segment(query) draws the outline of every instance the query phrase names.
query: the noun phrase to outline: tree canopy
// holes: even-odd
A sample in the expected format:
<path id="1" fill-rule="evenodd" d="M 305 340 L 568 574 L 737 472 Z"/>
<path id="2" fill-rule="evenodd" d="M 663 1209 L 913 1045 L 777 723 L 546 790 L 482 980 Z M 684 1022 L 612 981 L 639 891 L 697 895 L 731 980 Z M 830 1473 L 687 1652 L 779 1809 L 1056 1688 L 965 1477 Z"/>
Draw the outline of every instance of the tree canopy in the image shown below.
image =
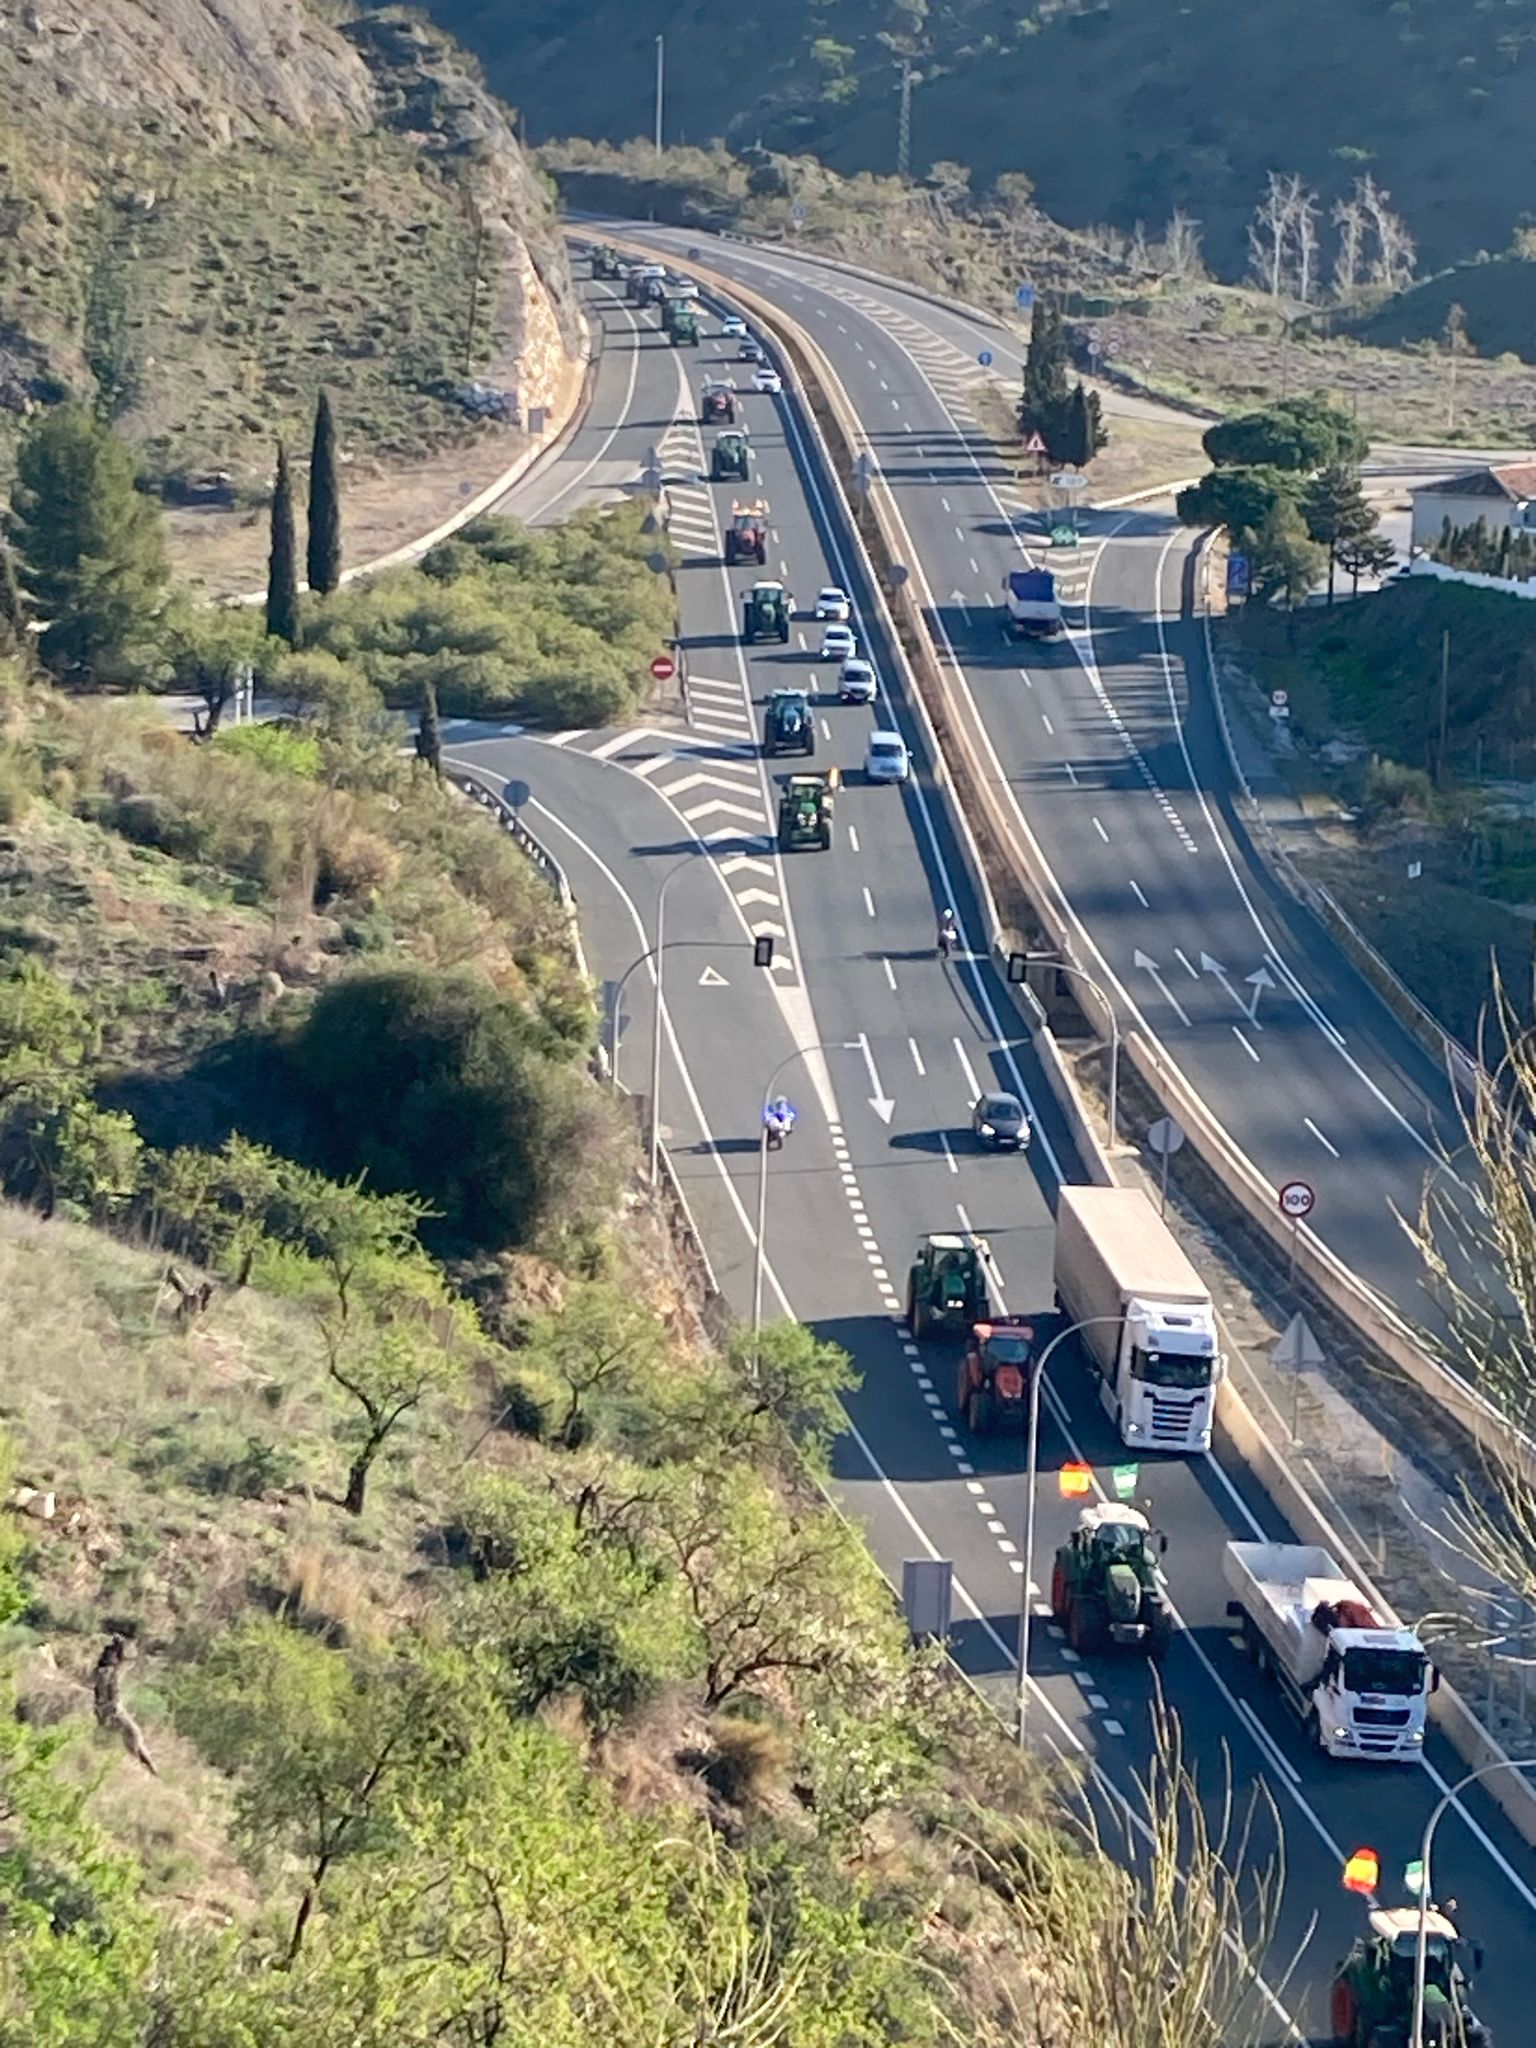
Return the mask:
<path id="1" fill-rule="evenodd" d="M 1367 452 L 1368 440 L 1352 415 L 1318 395 L 1284 399 L 1214 424 L 1202 438 L 1208 458 L 1218 466 L 1265 467 L 1307 474 L 1332 462 L 1358 463 Z"/>

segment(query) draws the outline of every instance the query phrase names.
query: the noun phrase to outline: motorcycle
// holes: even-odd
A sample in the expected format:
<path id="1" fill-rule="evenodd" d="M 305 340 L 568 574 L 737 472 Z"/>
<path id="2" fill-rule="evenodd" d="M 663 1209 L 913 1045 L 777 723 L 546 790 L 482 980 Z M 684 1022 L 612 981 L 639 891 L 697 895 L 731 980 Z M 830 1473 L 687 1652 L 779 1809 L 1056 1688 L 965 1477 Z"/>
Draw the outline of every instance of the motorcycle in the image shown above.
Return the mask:
<path id="1" fill-rule="evenodd" d="M 764 1124 L 766 1149 L 770 1151 L 781 1149 L 787 1137 L 793 1130 L 795 1118 L 793 1111 L 784 1112 L 770 1110 L 764 1113 Z"/>

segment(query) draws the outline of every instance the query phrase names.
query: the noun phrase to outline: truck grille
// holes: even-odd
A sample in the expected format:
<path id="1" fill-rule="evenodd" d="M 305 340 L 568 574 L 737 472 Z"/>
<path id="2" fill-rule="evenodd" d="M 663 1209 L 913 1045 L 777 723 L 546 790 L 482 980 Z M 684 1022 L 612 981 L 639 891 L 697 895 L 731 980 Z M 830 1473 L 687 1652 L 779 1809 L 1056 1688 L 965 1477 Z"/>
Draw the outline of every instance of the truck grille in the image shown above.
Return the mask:
<path id="1" fill-rule="evenodd" d="M 1387 1729 L 1394 1730 L 1406 1727 L 1410 1720 L 1410 1710 L 1362 1707 L 1355 1708 L 1355 1725 L 1358 1731 L 1373 1729 Z"/>
<path id="2" fill-rule="evenodd" d="M 1186 1400 L 1176 1400 L 1154 1396 L 1151 1405 L 1151 1438 L 1154 1443 L 1161 1442 L 1183 1444 L 1188 1438 L 1191 1415 L 1195 1404 Z"/>

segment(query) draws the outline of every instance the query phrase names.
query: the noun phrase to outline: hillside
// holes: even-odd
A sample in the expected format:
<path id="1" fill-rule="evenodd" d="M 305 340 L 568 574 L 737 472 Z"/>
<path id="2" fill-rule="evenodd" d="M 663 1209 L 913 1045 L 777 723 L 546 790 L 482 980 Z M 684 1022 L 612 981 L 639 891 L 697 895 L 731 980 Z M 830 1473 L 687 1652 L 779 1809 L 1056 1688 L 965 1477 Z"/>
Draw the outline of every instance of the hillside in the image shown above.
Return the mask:
<path id="1" fill-rule="evenodd" d="M 1527 195 L 1498 166 L 1523 160 L 1536 106 L 1536 0 L 1509 0 L 1496 11 L 1448 8 L 1429 0 L 1298 0 L 1280 9 L 1249 0 L 945 0 L 845 0 L 836 9 L 790 0 L 766 28 L 758 16 L 663 0 L 601 1 L 580 13 L 540 0 L 511 11 L 489 0 L 429 0 L 433 13 L 483 58 L 491 85 L 520 108 L 533 139 L 577 133 L 618 141 L 650 132 L 656 34 L 666 35 L 668 139 L 752 143 L 818 155 L 840 171 L 893 169 L 897 150 L 897 48 L 914 52 L 913 169 L 948 159 L 971 167 L 978 185 L 1009 169 L 1028 172 L 1047 211 L 1072 227 L 1100 221 L 1155 230 L 1178 205 L 1205 223 L 1207 253 L 1224 275 L 1246 265 L 1246 221 L 1272 168 L 1301 173 L 1329 205 L 1367 168 L 1391 191 L 1431 268 L 1508 244 Z"/>
<path id="2" fill-rule="evenodd" d="M 1392 347 L 1443 341 L 1452 306 L 1460 306 L 1464 315 L 1467 342 L 1483 357 L 1492 358 L 1508 352 L 1529 361 L 1536 358 L 1536 259 L 1510 256 L 1489 261 L 1457 266 L 1394 297 L 1353 330 L 1364 341 Z"/>
<path id="3" fill-rule="evenodd" d="M 354 464 L 409 461 L 482 432 L 457 395 L 467 372 L 519 389 L 523 404 L 548 403 L 568 384 L 577 331 L 568 275 L 545 189 L 468 63 L 439 32 L 397 18 L 295 0 L 94 0 L 0 0 L 0 453 L 25 412 L 66 392 L 92 399 L 136 446 L 153 480 L 223 475 L 235 497 L 263 487 L 275 434 L 299 444 L 320 384 L 332 390 Z"/>

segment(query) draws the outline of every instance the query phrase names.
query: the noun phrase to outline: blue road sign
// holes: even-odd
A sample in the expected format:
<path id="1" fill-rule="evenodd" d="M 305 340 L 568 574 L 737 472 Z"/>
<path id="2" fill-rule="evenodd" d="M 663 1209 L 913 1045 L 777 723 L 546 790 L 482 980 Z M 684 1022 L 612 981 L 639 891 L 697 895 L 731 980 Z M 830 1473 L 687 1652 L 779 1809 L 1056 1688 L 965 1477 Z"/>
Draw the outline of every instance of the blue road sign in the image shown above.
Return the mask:
<path id="1" fill-rule="evenodd" d="M 990 350 L 984 349 L 978 352 L 977 362 L 984 368 L 990 367 L 994 360 L 993 354 Z"/>
<path id="2" fill-rule="evenodd" d="M 1227 588 L 1229 595 L 1247 595 L 1250 587 L 1250 560 L 1245 554 L 1233 553 L 1228 556 L 1227 575 Z"/>
<path id="3" fill-rule="evenodd" d="M 1036 293 L 1033 285 L 1026 283 L 1020 283 L 1016 291 L 1016 302 L 1018 307 L 1022 312 L 1031 310 L 1035 302 Z"/>
<path id="4" fill-rule="evenodd" d="M 805 209 L 803 205 L 796 204 L 791 211 L 791 219 L 797 223 L 803 222 L 806 216 Z"/>
<path id="5" fill-rule="evenodd" d="M 514 779 L 505 782 L 502 793 L 503 801 L 516 811 L 521 809 L 529 800 L 531 791 L 527 782 L 519 779 Z"/>

